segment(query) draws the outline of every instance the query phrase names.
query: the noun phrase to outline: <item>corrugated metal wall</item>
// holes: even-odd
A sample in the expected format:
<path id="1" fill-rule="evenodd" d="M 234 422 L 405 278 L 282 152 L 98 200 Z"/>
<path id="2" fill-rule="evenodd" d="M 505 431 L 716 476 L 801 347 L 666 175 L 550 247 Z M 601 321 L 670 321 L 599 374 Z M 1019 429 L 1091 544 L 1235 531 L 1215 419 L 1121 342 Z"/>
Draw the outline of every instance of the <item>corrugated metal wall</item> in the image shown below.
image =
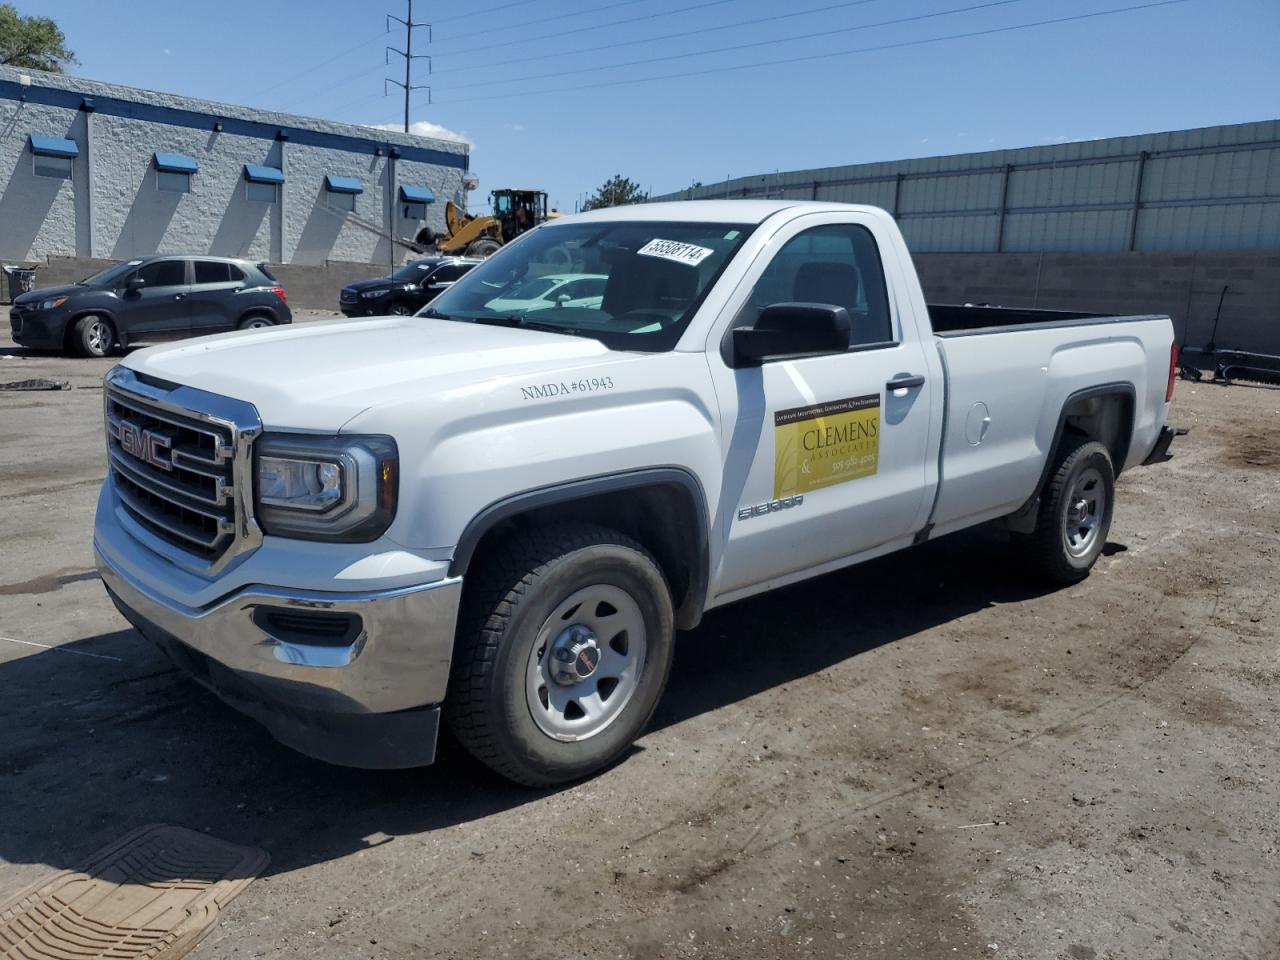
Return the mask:
<path id="1" fill-rule="evenodd" d="M 916 252 L 985 252 L 1280 249 L 1280 121 L 1262 122 L 1030 148 L 768 174 L 725 181 L 652 198 L 656 200 L 756 197 L 826 200 L 873 204 L 895 213 L 910 247 Z"/>

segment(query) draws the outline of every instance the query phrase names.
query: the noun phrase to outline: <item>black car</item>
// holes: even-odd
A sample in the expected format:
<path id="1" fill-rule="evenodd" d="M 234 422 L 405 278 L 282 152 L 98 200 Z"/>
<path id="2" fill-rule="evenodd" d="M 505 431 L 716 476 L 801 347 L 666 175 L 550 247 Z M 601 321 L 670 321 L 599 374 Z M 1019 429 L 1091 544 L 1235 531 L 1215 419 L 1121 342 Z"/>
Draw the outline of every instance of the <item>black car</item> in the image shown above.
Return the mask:
<path id="1" fill-rule="evenodd" d="M 67 350 L 98 358 L 138 340 L 148 342 L 291 323 L 292 317 L 285 292 L 263 264 L 237 259 L 210 257 L 154 256 L 122 262 L 72 285 L 32 291 L 16 298 L 10 312 L 12 341 L 27 347 Z"/>
<path id="2" fill-rule="evenodd" d="M 446 257 L 427 257 L 410 261 L 389 276 L 352 283 L 341 290 L 339 304 L 341 312 L 349 317 L 413 314 L 450 286 L 463 275 L 484 260 L 472 258 Z"/>

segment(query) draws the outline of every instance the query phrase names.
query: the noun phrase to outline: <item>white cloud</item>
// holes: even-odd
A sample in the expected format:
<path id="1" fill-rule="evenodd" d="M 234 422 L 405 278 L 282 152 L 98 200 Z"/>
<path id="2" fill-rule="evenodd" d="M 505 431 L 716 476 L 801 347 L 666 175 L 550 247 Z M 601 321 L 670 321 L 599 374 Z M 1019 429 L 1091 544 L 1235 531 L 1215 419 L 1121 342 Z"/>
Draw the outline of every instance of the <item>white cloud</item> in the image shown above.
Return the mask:
<path id="1" fill-rule="evenodd" d="M 163 51 L 164 55 L 168 56 L 172 54 L 170 48 L 164 48 Z"/>
<path id="2" fill-rule="evenodd" d="M 465 132 L 456 132 L 444 126 L 428 121 L 415 121 L 410 124 L 409 133 L 415 135 L 465 143 L 470 146 L 474 146 L 473 142 Z M 390 131 L 403 131 L 403 124 L 392 123 L 370 124 L 375 129 Z"/>

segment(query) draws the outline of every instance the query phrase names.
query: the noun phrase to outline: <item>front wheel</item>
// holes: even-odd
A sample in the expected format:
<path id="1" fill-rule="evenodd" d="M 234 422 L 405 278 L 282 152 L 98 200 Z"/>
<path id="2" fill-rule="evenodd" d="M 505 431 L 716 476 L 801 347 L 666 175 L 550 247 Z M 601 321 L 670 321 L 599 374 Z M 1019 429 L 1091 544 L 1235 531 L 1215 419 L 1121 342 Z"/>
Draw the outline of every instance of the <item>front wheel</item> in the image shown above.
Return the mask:
<path id="1" fill-rule="evenodd" d="M 77 322 L 73 334 L 73 342 L 78 352 L 83 356 L 99 358 L 108 356 L 116 346 L 116 333 L 111 321 L 101 316 L 91 315 L 82 318 Z"/>
<path id="2" fill-rule="evenodd" d="M 1113 514 L 1115 498 L 1115 471 L 1109 451 L 1102 443 L 1077 437 L 1065 439 L 1057 458 L 1054 469 L 1042 493 L 1036 529 L 1030 539 L 1035 562 L 1045 576 L 1058 583 L 1073 583 L 1086 578 L 1105 545 Z"/>
<path id="3" fill-rule="evenodd" d="M 572 781 L 599 771 L 618 758 L 639 736 L 653 714 L 668 677 L 674 645 L 674 619 L 669 589 L 658 565 L 643 547 L 620 533 L 595 526 L 567 524 L 519 533 L 488 554 L 468 587 L 445 705 L 446 717 L 455 736 L 475 757 L 509 779 L 535 787 Z"/>

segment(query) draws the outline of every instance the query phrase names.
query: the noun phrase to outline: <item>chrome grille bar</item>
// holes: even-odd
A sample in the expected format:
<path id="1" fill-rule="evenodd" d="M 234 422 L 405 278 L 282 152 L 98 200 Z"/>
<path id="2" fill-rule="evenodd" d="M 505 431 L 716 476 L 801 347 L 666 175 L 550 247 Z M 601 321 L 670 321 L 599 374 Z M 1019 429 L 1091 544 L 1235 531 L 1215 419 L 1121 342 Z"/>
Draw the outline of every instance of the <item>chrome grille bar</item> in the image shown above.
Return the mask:
<path id="1" fill-rule="evenodd" d="M 184 568 L 206 575 L 215 575 L 236 557 L 257 547 L 263 536 L 253 517 L 251 463 L 251 444 L 261 431 L 261 423 L 253 406 L 202 391 L 141 376 L 124 367 L 116 367 L 106 378 L 104 400 L 109 477 L 124 511 L 150 535 L 145 542 Z"/>

